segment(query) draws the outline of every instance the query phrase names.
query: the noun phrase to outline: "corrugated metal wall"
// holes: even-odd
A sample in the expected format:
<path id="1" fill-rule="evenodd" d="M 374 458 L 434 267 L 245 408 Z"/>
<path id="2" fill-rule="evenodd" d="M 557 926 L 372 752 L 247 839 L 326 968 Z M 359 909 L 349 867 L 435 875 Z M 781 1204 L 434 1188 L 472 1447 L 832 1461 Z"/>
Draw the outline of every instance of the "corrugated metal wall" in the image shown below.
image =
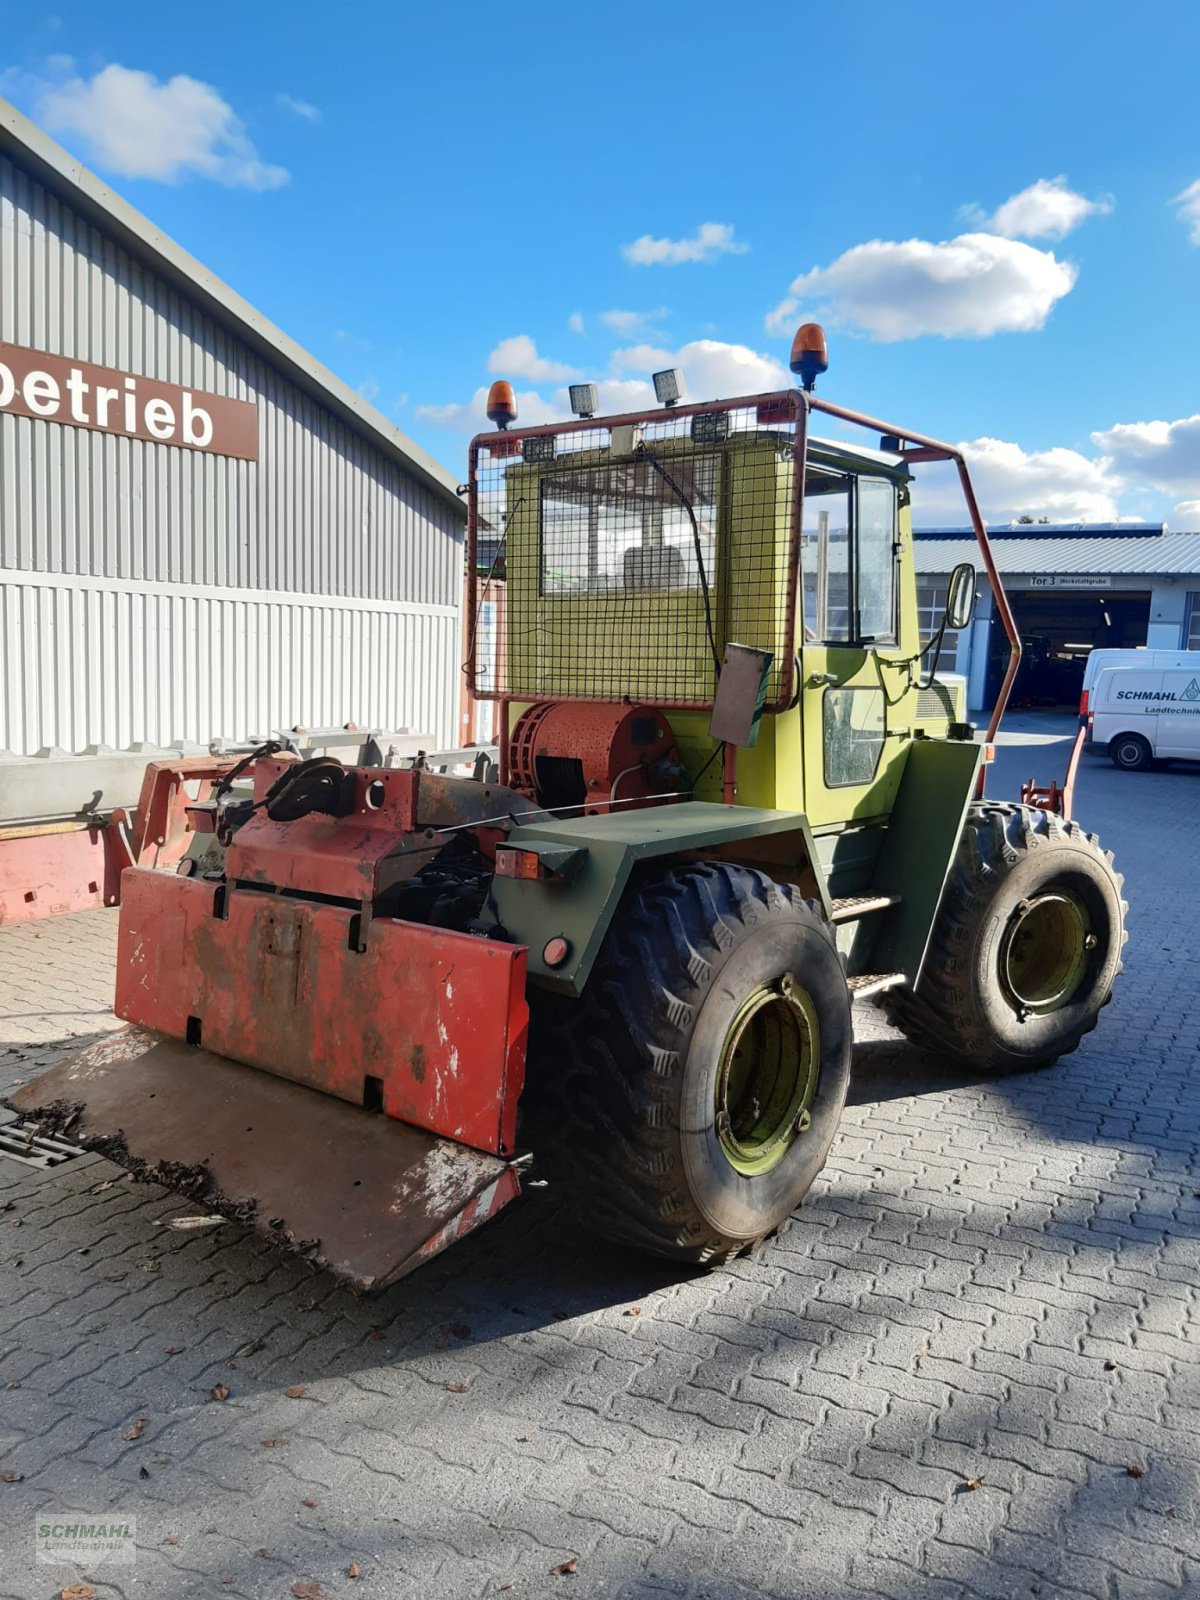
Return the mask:
<path id="1" fill-rule="evenodd" d="M 461 526 L 452 509 L 61 202 L 9 160 L 0 155 L 0 340 L 258 404 L 261 458 L 247 462 L 0 413 L 0 748 L 31 754 L 40 747 L 245 737 L 272 727 L 356 723 L 427 733 L 443 744 L 453 741 L 458 691 L 458 626 L 463 552 Z"/>

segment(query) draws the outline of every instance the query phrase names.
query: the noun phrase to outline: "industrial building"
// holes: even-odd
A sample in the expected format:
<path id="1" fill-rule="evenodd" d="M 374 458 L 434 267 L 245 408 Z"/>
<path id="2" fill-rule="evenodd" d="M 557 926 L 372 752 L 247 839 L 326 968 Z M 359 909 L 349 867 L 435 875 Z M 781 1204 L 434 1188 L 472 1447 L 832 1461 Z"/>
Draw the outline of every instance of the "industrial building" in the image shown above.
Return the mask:
<path id="1" fill-rule="evenodd" d="M 457 741 L 464 513 L 454 478 L 370 406 L 5 102 L 0 100 L 0 750 L 29 755 L 41 749 L 239 740 L 277 728 L 356 725 L 417 733 L 442 746 Z"/>
<path id="2" fill-rule="evenodd" d="M 1022 636 L 1025 651 L 1012 702 L 1016 708 L 1055 709 L 1077 708 L 1087 654 L 1095 647 L 1145 647 L 1200 650 L 1200 533 L 1170 533 L 1164 524 L 1022 524 L 988 529 L 993 551 Z M 1007 643 L 979 562 L 978 546 L 969 528 L 915 530 L 914 547 L 923 638 L 931 636 L 941 618 L 949 575 L 959 562 L 975 562 L 981 575 L 980 593 L 973 625 L 958 635 L 947 636 L 938 670 L 959 672 L 967 678 L 969 708 L 974 712 L 991 709 L 1008 659 Z"/>

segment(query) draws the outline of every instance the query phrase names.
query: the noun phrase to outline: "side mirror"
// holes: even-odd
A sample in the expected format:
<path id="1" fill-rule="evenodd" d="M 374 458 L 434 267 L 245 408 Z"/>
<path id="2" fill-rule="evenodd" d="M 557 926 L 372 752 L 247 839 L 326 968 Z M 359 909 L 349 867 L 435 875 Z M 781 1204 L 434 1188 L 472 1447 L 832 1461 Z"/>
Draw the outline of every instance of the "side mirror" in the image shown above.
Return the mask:
<path id="1" fill-rule="evenodd" d="M 959 630 L 967 626 L 972 617 L 976 596 L 976 573 L 973 564 L 966 562 L 955 567 L 949 582 L 945 614 L 945 626 L 952 630 Z"/>

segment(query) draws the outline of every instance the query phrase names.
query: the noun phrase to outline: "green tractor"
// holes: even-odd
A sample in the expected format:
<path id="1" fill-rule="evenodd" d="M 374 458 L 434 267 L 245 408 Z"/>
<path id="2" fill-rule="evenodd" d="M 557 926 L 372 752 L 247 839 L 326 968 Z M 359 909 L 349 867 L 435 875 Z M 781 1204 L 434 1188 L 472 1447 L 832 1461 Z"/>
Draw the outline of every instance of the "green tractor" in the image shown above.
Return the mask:
<path id="1" fill-rule="evenodd" d="M 526 1091 L 537 1143 L 593 1223 L 610 1236 L 688 1260 L 723 1259 L 763 1238 L 796 1208 L 824 1164 L 846 1097 L 852 1059 L 852 1001 L 873 999 L 915 1044 L 990 1073 L 1049 1066 L 1093 1028 L 1120 969 L 1125 905 L 1111 856 L 1069 816 L 1071 787 L 1026 788 L 1020 805 L 984 799 L 985 766 L 1021 651 L 962 458 L 953 448 L 816 399 L 811 378 L 825 367 L 823 332 L 809 324 L 796 335 L 792 370 L 807 377 L 804 390 L 684 407 L 672 374 L 657 375 L 668 404 L 654 413 L 593 421 L 594 397 L 581 385 L 576 423 L 520 430 L 506 384 L 493 386 L 488 415 L 500 427 L 471 446 L 471 529 L 502 528 L 506 581 L 502 658 L 487 664 L 501 714 L 501 777 L 551 814 L 520 829 L 493 883 L 494 914 L 508 937 L 528 945 L 532 1027 Z M 968 564 L 953 574 L 944 619 L 931 640 L 919 636 L 910 515 L 912 464 L 954 462 L 1011 648 L 1009 670 L 983 743 L 965 718 L 965 685 L 936 677 L 942 635 L 971 621 L 976 573 Z M 875 435 L 870 447 L 843 442 L 850 423 Z M 815 435 L 816 412 L 839 424 L 837 438 Z M 480 691 L 480 661 L 473 651 L 467 669 Z"/>
<path id="2" fill-rule="evenodd" d="M 13 1109 L 300 1250 L 364 1290 L 381 1288 L 489 1218 L 517 1194 L 529 1149 L 609 1236 L 690 1262 L 721 1262 L 768 1236 L 798 1206 L 824 1164 L 848 1092 L 854 1000 L 875 1000 L 915 1043 L 990 1073 L 1048 1066 L 1093 1028 L 1120 969 L 1125 908 L 1110 856 L 1070 818 L 1071 784 L 1023 791 L 1021 804 L 984 799 L 984 762 L 1020 659 L 1019 641 L 959 452 L 814 397 L 825 338 L 808 324 L 792 351 L 801 389 L 684 405 L 673 373 L 656 375 L 661 409 L 600 420 L 592 385 L 575 386 L 572 422 L 519 428 L 509 384 L 494 385 L 488 411 L 497 428 L 470 445 L 468 570 L 491 565 L 468 602 L 467 676 L 475 695 L 497 703 L 498 770 L 463 778 L 306 759 L 269 744 L 223 774 L 209 798 L 185 806 L 194 841 L 176 875 L 132 866 L 122 876 L 115 1012 L 131 1024 L 12 1095 Z M 954 463 L 1011 649 L 1005 683 L 982 743 L 965 717 L 963 684 L 937 676 L 943 634 L 970 622 L 976 575 L 970 564 L 954 572 L 941 627 L 919 634 L 909 504 L 913 465 Z"/>

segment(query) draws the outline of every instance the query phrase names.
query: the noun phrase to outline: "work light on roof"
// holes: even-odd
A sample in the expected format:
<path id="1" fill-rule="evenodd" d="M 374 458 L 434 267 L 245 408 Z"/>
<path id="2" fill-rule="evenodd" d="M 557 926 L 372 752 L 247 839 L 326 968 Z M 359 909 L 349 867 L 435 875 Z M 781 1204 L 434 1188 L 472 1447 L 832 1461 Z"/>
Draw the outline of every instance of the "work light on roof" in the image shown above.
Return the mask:
<path id="1" fill-rule="evenodd" d="M 653 383 L 656 397 L 660 403 L 667 407 L 674 406 L 682 396 L 682 381 L 677 369 L 667 369 L 653 374 Z"/>
<path id="2" fill-rule="evenodd" d="M 828 370 L 828 357 L 826 339 L 823 328 L 818 323 L 806 323 L 798 329 L 793 341 L 790 362 L 790 370 L 800 377 L 804 392 L 810 392 L 814 389 L 816 378 Z"/>
<path id="3" fill-rule="evenodd" d="M 510 382 L 498 379 L 490 386 L 487 402 L 487 417 L 502 431 L 506 430 L 511 423 L 516 421 L 518 412 L 513 388 Z"/>
<path id="4" fill-rule="evenodd" d="M 581 418 L 592 418 L 598 410 L 598 394 L 596 385 L 591 383 L 569 385 L 569 402 L 572 413 Z"/>

